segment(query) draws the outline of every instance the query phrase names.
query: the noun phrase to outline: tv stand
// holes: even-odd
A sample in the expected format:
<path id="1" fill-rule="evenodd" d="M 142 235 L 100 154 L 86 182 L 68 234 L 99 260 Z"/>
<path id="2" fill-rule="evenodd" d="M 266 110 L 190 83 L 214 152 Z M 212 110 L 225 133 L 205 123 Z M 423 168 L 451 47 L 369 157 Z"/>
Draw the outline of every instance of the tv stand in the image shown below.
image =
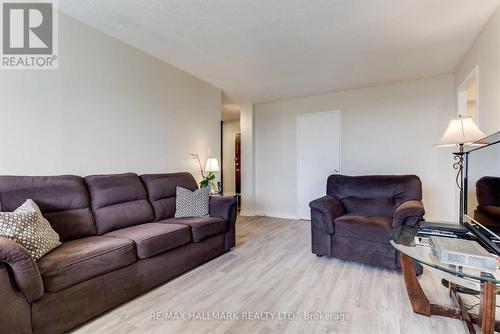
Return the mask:
<path id="1" fill-rule="evenodd" d="M 454 283 L 449 283 L 449 294 L 457 305 L 457 307 L 444 306 L 430 303 L 419 283 L 413 265 L 413 259 L 402 253 L 401 254 L 401 262 L 405 285 L 409 300 L 415 313 L 427 316 L 431 315 L 448 317 L 464 321 L 470 334 L 475 333 L 474 324 L 480 326 L 483 334 L 493 334 L 495 331 L 500 332 L 500 321 L 495 321 L 496 289 L 496 285 L 491 282 L 481 282 L 480 301 L 480 310 L 479 314 L 469 313 L 462 300 L 459 294 L 460 286 Z"/>
<path id="2" fill-rule="evenodd" d="M 500 287 L 500 269 L 492 272 L 475 268 L 461 267 L 442 263 L 433 257 L 430 247 L 415 242 L 418 230 L 413 227 L 403 226 L 398 233 L 394 233 L 391 243 L 400 253 L 403 276 L 408 298 L 415 313 L 427 316 L 431 315 L 448 317 L 464 321 L 470 333 L 476 333 L 474 326 L 476 324 L 481 327 L 483 334 L 493 334 L 495 330 L 500 333 L 500 321 L 495 321 L 496 297 L 497 284 Z M 419 282 L 414 267 L 414 261 L 442 272 L 443 277 L 449 281 L 448 287 L 450 297 L 455 301 L 456 307 L 444 306 L 430 303 Z M 464 287 L 477 291 L 480 296 L 480 309 L 478 314 L 470 313 L 460 297 L 460 292 L 464 291 Z"/>

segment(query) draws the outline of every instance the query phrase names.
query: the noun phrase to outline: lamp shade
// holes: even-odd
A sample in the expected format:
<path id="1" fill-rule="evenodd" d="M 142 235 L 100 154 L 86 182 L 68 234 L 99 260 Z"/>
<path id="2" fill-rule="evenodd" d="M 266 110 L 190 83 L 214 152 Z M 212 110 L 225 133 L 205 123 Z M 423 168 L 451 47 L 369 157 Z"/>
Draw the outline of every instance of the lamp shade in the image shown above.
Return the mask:
<path id="1" fill-rule="evenodd" d="M 469 145 L 487 136 L 478 128 L 478 127 L 474 122 L 471 117 L 460 117 L 450 121 L 444 133 L 438 143 L 433 146 L 439 147 L 461 145 Z"/>
<path id="2" fill-rule="evenodd" d="M 208 158 L 207 161 L 205 171 L 210 172 L 216 172 L 220 171 L 219 164 L 218 165 L 218 160 L 215 158 Z"/>

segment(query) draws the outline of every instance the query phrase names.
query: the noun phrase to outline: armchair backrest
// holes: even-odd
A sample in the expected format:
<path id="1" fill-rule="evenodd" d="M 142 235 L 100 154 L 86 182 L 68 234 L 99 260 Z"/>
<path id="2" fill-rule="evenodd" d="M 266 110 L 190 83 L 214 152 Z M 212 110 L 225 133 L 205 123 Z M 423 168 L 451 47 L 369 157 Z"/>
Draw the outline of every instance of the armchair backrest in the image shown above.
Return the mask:
<path id="1" fill-rule="evenodd" d="M 476 186 L 477 200 L 479 205 L 487 206 L 500 206 L 500 177 L 484 176 L 477 181 Z"/>
<path id="2" fill-rule="evenodd" d="M 402 203 L 409 200 L 422 200 L 422 188 L 420 179 L 414 175 L 379 175 L 357 176 L 332 175 L 328 177 L 327 186 L 327 195 L 335 197 L 340 200 L 346 213 L 365 215 L 394 216 L 395 209 Z"/>

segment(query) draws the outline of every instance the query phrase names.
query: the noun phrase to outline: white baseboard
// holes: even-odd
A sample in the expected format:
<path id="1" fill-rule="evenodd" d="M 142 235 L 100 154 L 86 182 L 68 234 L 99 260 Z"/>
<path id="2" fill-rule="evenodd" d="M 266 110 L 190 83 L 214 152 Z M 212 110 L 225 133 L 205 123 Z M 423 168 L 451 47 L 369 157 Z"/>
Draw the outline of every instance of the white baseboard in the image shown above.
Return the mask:
<path id="1" fill-rule="evenodd" d="M 271 217 L 275 218 L 292 219 L 297 219 L 297 215 L 295 214 L 278 212 L 258 211 L 254 211 L 254 215 L 258 216 Z"/>
<path id="2" fill-rule="evenodd" d="M 259 216 L 276 218 L 289 219 L 294 219 L 294 220 L 298 219 L 296 214 L 277 212 L 261 211 L 245 210 L 241 210 L 239 214 L 241 216 Z"/>
<path id="3" fill-rule="evenodd" d="M 254 216 L 256 215 L 254 211 L 248 210 L 240 210 L 239 215 L 242 216 Z"/>

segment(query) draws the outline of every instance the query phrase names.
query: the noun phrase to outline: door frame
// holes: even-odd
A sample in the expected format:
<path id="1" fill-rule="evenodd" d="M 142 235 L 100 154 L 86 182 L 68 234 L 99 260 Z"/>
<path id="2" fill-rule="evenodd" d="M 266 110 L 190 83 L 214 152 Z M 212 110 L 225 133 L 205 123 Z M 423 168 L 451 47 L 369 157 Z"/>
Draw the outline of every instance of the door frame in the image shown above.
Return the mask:
<path id="1" fill-rule="evenodd" d="M 479 88 L 479 65 L 475 65 L 471 71 L 460 84 L 456 89 L 457 107 L 457 116 L 472 116 L 468 114 L 467 105 L 463 106 L 464 96 L 466 101 L 468 87 L 471 82 L 475 82 L 475 91 L 476 99 L 475 104 L 476 112 L 475 119 L 473 118 L 474 122 L 479 126 L 480 114 Z"/>
<path id="2" fill-rule="evenodd" d="M 224 185 L 223 171 L 224 161 L 224 148 L 223 150 L 224 138 L 223 133 L 224 121 L 221 121 L 220 124 L 220 191 L 222 191 L 223 193 Z"/>
<path id="3" fill-rule="evenodd" d="M 235 153 L 233 161 L 234 171 L 234 178 L 233 176 L 234 182 L 234 193 L 239 193 L 241 193 L 241 130 L 240 128 L 240 132 L 235 132 L 234 135 L 233 143 L 234 147 L 234 153 Z M 239 150 L 240 148 L 239 157 L 239 172 L 240 178 L 239 182 L 240 190 L 239 192 L 237 190 L 237 181 L 236 160 L 237 156 L 236 145 L 236 140 L 239 136 Z"/>
<path id="4" fill-rule="evenodd" d="M 299 187 L 298 189 L 299 181 L 299 165 L 300 161 L 299 148 L 299 122 L 301 118 L 315 116 L 319 115 L 324 114 L 338 113 L 339 117 L 339 132 L 338 137 L 339 163 L 339 167 L 338 172 L 340 175 L 342 168 L 342 147 L 341 143 L 342 137 L 342 114 L 341 109 L 335 109 L 331 110 L 317 112 L 305 113 L 298 113 L 296 116 L 296 219 L 301 219 L 299 213 Z M 325 188 L 326 190 L 326 183 Z"/>

